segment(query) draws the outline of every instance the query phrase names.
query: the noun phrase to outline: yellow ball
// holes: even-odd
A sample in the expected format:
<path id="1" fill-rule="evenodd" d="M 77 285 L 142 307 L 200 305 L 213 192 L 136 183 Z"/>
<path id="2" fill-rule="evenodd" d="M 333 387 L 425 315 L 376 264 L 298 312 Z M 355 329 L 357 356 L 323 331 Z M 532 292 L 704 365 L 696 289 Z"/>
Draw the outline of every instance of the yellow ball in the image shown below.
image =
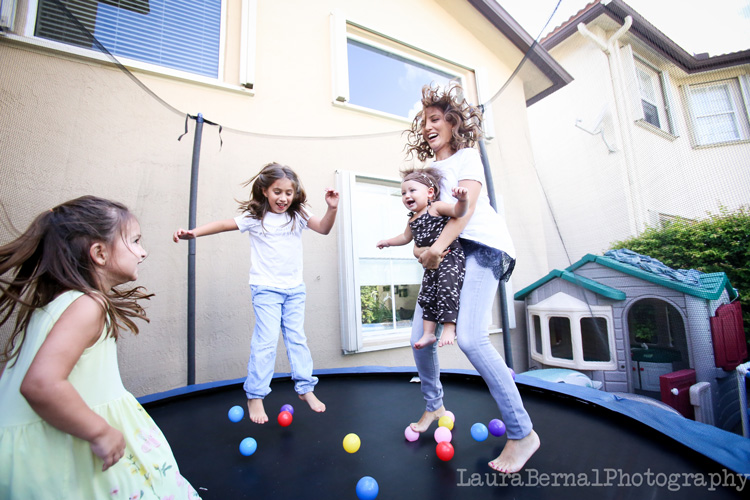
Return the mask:
<path id="1" fill-rule="evenodd" d="M 350 433 L 345 436 L 343 442 L 343 446 L 346 452 L 353 453 L 357 452 L 360 447 L 361 442 L 359 437 L 355 433 Z"/>
<path id="2" fill-rule="evenodd" d="M 438 425 L 442 427 L 446 427 L 448 430 L 452 430 L 454 425 L 452 420 L 449 416 L 445 415 L 441 417 L 440 417 L 438 421 Z"/>

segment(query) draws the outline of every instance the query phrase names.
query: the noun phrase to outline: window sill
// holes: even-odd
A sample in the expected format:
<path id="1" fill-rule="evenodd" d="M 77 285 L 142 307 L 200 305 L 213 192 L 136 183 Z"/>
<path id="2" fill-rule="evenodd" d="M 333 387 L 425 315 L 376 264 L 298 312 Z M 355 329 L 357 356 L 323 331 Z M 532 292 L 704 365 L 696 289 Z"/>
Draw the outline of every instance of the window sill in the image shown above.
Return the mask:
<path id="1" fill-rule="evenodd" d="M 669 140 L 672 141 L 676 140 L 678 137 L 642 119 L 635 121 L 635 124 L 640 127 L 652 132 L 657 135 Z"/>
<path id="2" fill-rule="evenodd" d="M 81 48 L 45 39 L 32 37 L 25 37 L 10 33 L 0 33 L 0 40 L 7 41 L 43 53 L 51 53 L 77 61 L 95 62 L 110 66 L 117 67 L 116 63 L 107 55 L 93 50 Z M 137 73 L 149 74 L 175 80 L 233 92 L 251 96 L 255 94 L 253 90 L 240 85 L 233 85 L 221 82 L 217 79 L 210 78 L 143 62 L 120 58 L 114 59 L 128 70 Z"/>
<path id="3" fill-rule="evenodd" d="M 720 142 L 708 144 L 694 144 L 693 147 L 695 149 L 707 149 L 719 147 L 730 146 L 737 145 L 750 144 L 750 139 L 743 139 L 739 140 L 723 142 Z"/>

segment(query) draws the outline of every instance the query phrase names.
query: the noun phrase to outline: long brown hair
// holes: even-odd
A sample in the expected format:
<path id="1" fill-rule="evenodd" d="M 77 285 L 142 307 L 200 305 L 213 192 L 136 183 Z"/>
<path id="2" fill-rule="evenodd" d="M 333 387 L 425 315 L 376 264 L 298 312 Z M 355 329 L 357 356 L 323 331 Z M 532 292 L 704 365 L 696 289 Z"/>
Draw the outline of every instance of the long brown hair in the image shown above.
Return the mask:
<path id="1" fill-rule="evenodd" d="M 251 217 L 262 221 L 265 215 L 271 210 L 268 200 L 263 192 L 279 179 L 289 179 L 292 183 L 296 193 L 286 212 L 291 212 L 293 228 L 297 217 L 308 219 L 308 215 L 305 209 L 307 200 L 305 191 L 296 173 L 290 167 L 274 162 L 265 165 L 258 174 L 242 184 L 243 187 L 251 186 L 251 195 L 249 200 L 243 201 L 238 201 L 240 211 L 249 213 Z"/>
<path id="2" fill-rule="evenodd" d="M 423 108 L 416 116 L 413 121 L 410 129 L 406 131 L 407 141 L 405 148 L 408 158 L 411 158 L 415 153 L 420 162 L 433 157 L 434 153 L 423 135 L 425 109 L 431 107 L 439 108 L 444 114 L 446 119 L 452 126 L 452 137 L 450 145 L 454 151 L 473 146 L 482 136 L 482 112 L 478 107 L 472 106 L 463 98 L 463 91 L 460 85 L 454 84 L 444 90 L 426 84 L 422 89 L 422 96 L 421 101 Z"/>
<path id="3" fill-rule="evenodd" d="M 117 340 L 120 329 L 124 327 L 137 334 L 139 330 L 132 318 L 148 319 L 138 300 L 151 297 L 143 287 L 105 290 L 96 273 L 96 268 L 89 251 L 92 244 L 100 242 L 111 246 L 118 237 L 122 238 L 124 227 L 135 218 L 126 207 L 119 203 L 92 196 L 83 196 L 57 206 L 38 215 L 23 233 L 13 241 L 0 247 L 0 327 L 7 323 L 18 307 L 18 312 L 11 335 L 0 356 L 5 362 L 14 359 L 22 347 L 25 336 L 23 332 L 28 325 L 34 310 L 44 306 L 66 290 L 77 290 L 96 298 L 102 305 L 110 335 Z"/>

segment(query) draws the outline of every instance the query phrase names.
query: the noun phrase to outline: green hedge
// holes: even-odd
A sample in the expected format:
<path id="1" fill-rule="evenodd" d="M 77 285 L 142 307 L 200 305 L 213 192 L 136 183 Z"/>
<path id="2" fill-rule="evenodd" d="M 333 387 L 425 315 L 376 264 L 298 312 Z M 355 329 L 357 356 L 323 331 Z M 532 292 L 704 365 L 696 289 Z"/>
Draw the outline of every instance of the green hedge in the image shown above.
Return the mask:
<path id="1" fill-rule="evenodd" d="M 725 272 L 732 286 L 739 291 L 746 340 L 750 331 L 750 207 L 744 206 L 734 212 L 721 208 L 719 215 L 709 214 L 708 218 L 698 221 L 685 221 L 673 222 L 662 228 L 650 228 L 638 237 L 612 243 L 611 249 L 626 249 L 657 259 L 669 267 L 676 269 L 695 269 L 704 273 Z"/>

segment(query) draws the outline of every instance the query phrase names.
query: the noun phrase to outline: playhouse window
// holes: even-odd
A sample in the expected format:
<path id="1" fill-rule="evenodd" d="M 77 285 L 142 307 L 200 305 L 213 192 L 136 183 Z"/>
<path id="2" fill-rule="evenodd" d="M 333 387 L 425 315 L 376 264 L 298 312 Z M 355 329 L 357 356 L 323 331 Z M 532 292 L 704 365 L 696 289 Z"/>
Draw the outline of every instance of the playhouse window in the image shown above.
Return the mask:
<path id="1" fill-rule="evenodd" d="M 549 320 L 549 330 L 551 350 L 551 355 L 556 358 L 573 360 L 573 349 L 570 318 L 564 317 L 551 317 Z"/>
<path id="2" fill-rule="evenodd" d="M 607 361 L 611 360 L 609 341 L 607 333 L 607 319 L 599 317 L 586 317 L 580 319 L 581 338 L 584 361 L 590 362 Z"/>
<path id="3" fill-rule="evenodd" d="M 537 315 L 533 315 L 534 337 L 533 352 L 537 354 L 541 355 L 543 351 L 542 336 L 542 329 L 540 317 Z"/>

